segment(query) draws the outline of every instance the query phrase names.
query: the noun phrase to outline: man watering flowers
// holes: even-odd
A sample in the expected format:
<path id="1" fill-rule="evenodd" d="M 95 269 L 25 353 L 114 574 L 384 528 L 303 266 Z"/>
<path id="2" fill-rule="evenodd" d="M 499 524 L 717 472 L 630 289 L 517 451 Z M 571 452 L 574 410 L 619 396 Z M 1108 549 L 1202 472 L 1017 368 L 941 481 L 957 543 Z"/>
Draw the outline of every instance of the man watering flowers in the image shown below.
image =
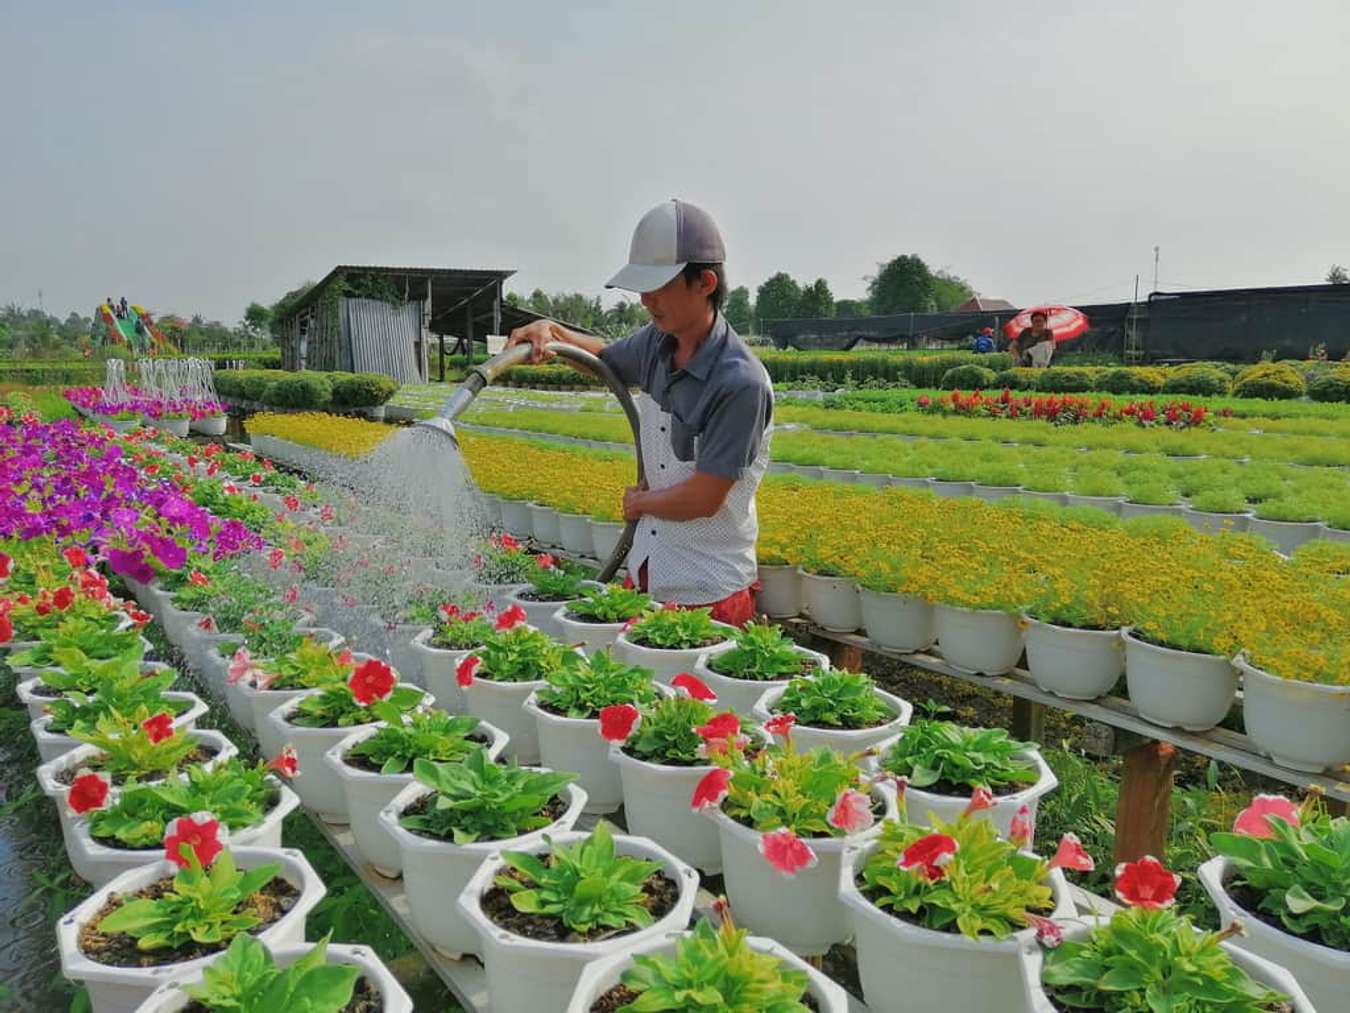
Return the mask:
<path id="1" fill-rule="evenodd" d="M 628 263 L 606 285 L 638 293 L 653 321 L 628 337 L 609 343 L 544 320 L 513 331 L 508 344 L 532 344 L 534 363 L 551 358 L 544 345 L 561 340 L 598 355 L 627 385 L 639 388 L 640 435 L 646 466 L 646 483 L 624 491 L 624 519 L 639 521 L 627 566 L 640 585 L 658 600 L 688 606 L 712 606 L 714 618 L 741 626 L 754 616 L 757 523 L 755 493 L 767 466 L 774 392 L 766 370 L 720 312 L 726 289 L 724 244 L 717 226 L 706 210 L 672 199 L 645 213 L 634 231 Z"/>

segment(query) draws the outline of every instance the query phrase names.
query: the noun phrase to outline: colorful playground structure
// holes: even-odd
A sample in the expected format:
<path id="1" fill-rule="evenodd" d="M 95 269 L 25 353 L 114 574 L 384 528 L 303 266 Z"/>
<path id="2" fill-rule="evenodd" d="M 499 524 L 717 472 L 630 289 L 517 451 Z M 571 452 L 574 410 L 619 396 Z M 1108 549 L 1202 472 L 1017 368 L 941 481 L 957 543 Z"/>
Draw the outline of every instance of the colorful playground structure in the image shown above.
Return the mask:
<path id="1" fill-rule="evenodd" d="M 106 302 L 98 304 L 94 315 L 93 338 L 100 344 L 124 344 L 137 354 L 177 354 L 177 350 L 156 325 L 148 311 L 141 306 L 132 304 L 127 306 L 125 314 L 119 316 L 118 307 Z"/>

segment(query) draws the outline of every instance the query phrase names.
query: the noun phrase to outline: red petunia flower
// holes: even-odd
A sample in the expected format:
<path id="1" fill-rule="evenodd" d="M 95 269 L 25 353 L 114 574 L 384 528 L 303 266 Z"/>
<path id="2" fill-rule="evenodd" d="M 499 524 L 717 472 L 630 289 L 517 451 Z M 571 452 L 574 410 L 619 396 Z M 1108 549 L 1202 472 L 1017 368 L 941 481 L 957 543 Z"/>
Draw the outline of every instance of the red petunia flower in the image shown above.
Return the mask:
<path id="1" fill-rule="evenodd" d="M 292 494 L 283 495 L 283 504 L 287 511 L 293 512 L 299 510 L 301 505 L 300 500 Z"/>
<path id="2" fill-rule="evenodd" d="M 784 738 L 788 737 L 796 721 L 795 713 L 787 713 L 774 716 L 765 723 L 764 727 L 771 735 Z"/>
<path id="3" fill-rule="evenodd" d="M 52 597 L 52 602 L 57 610 L 63 611 L 70 607 L 73 603 L 75 599 L 75 594 L 74 589 L 68 586 L 62 586 L 55 591 Z"/>
<path id="4" fill-rule="evenodd" d="M 91 811 L 104 808 L 109 797 L 111 785 L 110 779 L 105 775 L 87 770 L 81 770 L 74 779 L 67 794 L 67 805 L 74 814 L 81 815 Z"/>
<path id="5" fill-rule="evenodd" d="M 13 638 L 14 629 L 12 621 L 7 613 L 0 612 L 0 644 L 9 643 Z"/>
<path id="6" fill-rule="evenodd" d="M 897 863 L 898 868 L 907 871 L 912 871 L 931 882 L 941 879 L 945 874 L 945 867 L 957 852 L 959 847 L 958 842 L 953 838 L 945 834 L 933 833 L 920 838 L 905 849 Z"/>
<path id="7" fill-rule="evenodd" d="M 136 626 L 142 627 L 148 623 L 153 617 L 147 612 L 137 609 L 131 609 L 126 613 Z"/>
<path id="8" fill-rule="evenodd" d="M 190 573 L 188 580 L 191 584 L 199 586 L 207 586 L 210 582 L 209 578 L 199 570 L 195 569 Z"/>
<path id="9" fill-rule="evenodd" d="M 168 823 L 164 838 L 165 858 L 182 868 L 188 868 L 191 864 L 188 854 L 193 854 L 202 868 L 208 867 L 224 848 L 224 831 L 215 817 L 210 812 L 198 812 L 188 816 L 181 817 Z"/>
<path id="10" fill-rule="evenodd" d="M 971 815 L 980 811 L 992 808 L 994 803 L 992 794 L 988 788 L 981 785 L 974 788 L 969 802 L 962 815 Z"/>
<path id="11" fill-rule="evenodd" d="M 293 604 L 297 602 L 299 598 L 300 590 L 297 585 L 291 585 L 284 590 L 283 595 L 283 600 L 289 604 Z"/>
<path id="12" fill-rule="evenodd" d="M 728 711 L 713 717 L 704 725 L 696 727 L 694 731 L 706 742 L 729 739 L 739 735 L 741 728 L 740 721 L 734 713 Z"/>
<path id="13" fill-rule="evenodd" d="M 1155 858 L 1147 855 L 1135 862 L 1119 864 L 1115 870 L 1114 892 L 1121 901 L 1132 906 L 1147 908 L 1164 908 L 1173 904 L 1180 881 L 1180 877 L 1169 871 Z"/>
<path id="14" fill-rule="evenodd" d="M 683 692 L 691 698 L 709 703 L 716 703 L 717 695 L 701 680 L 690 673 L 679 673 L 672 678 L 670 685 L 674 688 Z"/>
<path id="15" fill-rule="evenodd" d="M 640 721 L 640 711 L 632 704 L 618 704 L 602 708 L 599 713 L 599 728 L 601 737 L 610 742 L 621 742 L 626 741 Z"/>
<path id="16" fill-rule="evenodd" d="M 690 803 L 692 809 L 699 810 L 716 808 L 728 794 L 732 775 L 730 770 L 720 767 L 716 767 L 701 778 L 696 787 Z"/>
<path id="17" fill-rule="evenodd" d="M 254 486 L 260 486 L 263 482 L 263 476 L 260 472 L 255 472 L 249 475 L 249 483 Z"/>
<path id="18" fill-rule="evenodd" d="M 274 548 L 269 552 L 268 559 L 269 567 L 274 570 L 278 569 L 285 558 L 285 551 L 279 548 Z"/>
<path id="19" fill-rule="evenodd" d="M 1011 821 L 1008 840 L 1020 849 L 1030 846 L 1034 833 L 1034 824 L 1028 804 L 1022 804 Z"/>
<path id="20" fill-rule="evenodd" d="M 63 551 L 62 555 L 72 568 L 79 568 L 87 565 L 87 555 L 84 549 L 80 547 L 69 547 Z"/>
<path id="21" fill-rule="evenodd" d="M 876 823 L 869 797 L 860 791 L 847 789 L 840 793 L 827 815 L 828 824 L 849 834 L 858 833 L 871 828 Z"/>
<path id="22" fill-rule="evenodd" d="M 481 663 L 481 659 L 476 655 L 467 655 L 456 667 L 456 683 L 461 688 L 467 688 L 472 684 L 476 670 Z"/>
<path id="23" fill-rule="evenodd" d="M 527 615 L 524 609 L 518 604 L 514 604 L 498 615 L 493 627 L 499 632 L 510 630 L 526 620 Z"/>
<path id="24" fill-rule="evenodd" d="M 284 746 L 278 754 L 269 761 L 268 768 L 289 779 L 299 776 L 298 754 L 293 746 L 288 744 Z"/>
<path id="25" fill-rule="evenodd" d="M 212 616 L 207 615 L 197 622 L 197 627 L 206 632 L 215 632 L 215 624 Z"/>
<path id="26" fill-rule="evenodd" d="M 393 691 L 397 680 L 390 666 L 382 661 L 372 658 L 357 666 L 348 681 L 348 685 L 356 702 L 366 707 L 377 701 L 387 699 Z"/>
<path id="27" fill-rule="evenodd" d="M 557 565 L 557 560 L 553 555 L 546 553 L 541 553 L 535 557 L 535 562 L 541 569 L 554 569 Z"/>
<path id="28" fill-rule="evenodd" d="M 773 867 L 785 876 L 791 877 L 803 869 L 809 869 L 817 864 L 818 858 L 814 851 L 790 829 L 784 828 L 768 833 L 762 834 L 759 841 L 758 850 Z"/>
<path id="29" fill-rule="evenodd" d="M 1070 871 L 1085 872 L 1092 872 L 1095 868 L 1095 862 L 1091 855 L 1083 848 L 1078 837 L 1071 832 L 1066 832 L 1061 839 L 1056 852 L 1049 863 L 1050 868 L 1062 868 Z"/>
<path id="30" fill-rule="evenodd" d="M 520 542 L 509 533 L 502 533 L 499 538 L 498 543 L 503 550 L 514 551 L 520 549 Z"/>
<path id="31" fill-rule="evenodd" d="M 0 552 L 0 579 L 6 579 L 12 574 L 13 562 L 12 557 L 8 554 Z"/>
<path id="32" fill-rule="evenodd" d="M 173 719 L 171 714 L 167 712 L 160 712 L 142 722 L 141 726 L 152 744 L 161 742 L 170 737 L 174 734 Z"/>
<path id="33" fill-rule="evenodd" d="M 1300 824 L 1300 814 L 1297 806 L 1287 798 L 1277 795 L 1260 794 L 1254 797 L 1250 805 L 1239 813 L 1233 825 L 1233 833 L 1264 839 L 1274 838 L 1274 830 L 1271 823 L 1272 819 L 1281 819 L 1296 829 Z"/>

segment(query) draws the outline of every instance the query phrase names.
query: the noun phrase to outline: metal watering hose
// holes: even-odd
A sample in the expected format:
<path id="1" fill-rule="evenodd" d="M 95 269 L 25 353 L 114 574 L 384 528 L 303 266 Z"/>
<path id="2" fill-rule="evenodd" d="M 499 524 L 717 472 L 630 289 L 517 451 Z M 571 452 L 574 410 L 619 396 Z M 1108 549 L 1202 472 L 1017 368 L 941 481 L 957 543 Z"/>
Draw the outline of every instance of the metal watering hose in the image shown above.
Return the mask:
<path id="1" fill-rule="evenodd" d="M 457 453 L 458 442 L 453 423 L 469 406 L 481 391 L 508 369 L 526 362 L 532 353 L 532 346 L 523 344 L 509 348 L 471 370 L 463 383 L 450 396 L 434 418 L 417 421 L 414 425 L 432 430 L 448 438 Z M 627 388 L 610 367 L 599 358 L 576 346 L 560 342 L 552 342 L 545 346 L 547 350 L 597 374 L 615 395 L 624 411 L 633 433 L 639 485 L 645 480 L 645 468 L 641 446 L 638 413 Z M 623 564 L 631 548 L 637 521 L 629 521 L 611 555 L 604 563 L 598 575 L 600 582 L 609 582 Z"/>

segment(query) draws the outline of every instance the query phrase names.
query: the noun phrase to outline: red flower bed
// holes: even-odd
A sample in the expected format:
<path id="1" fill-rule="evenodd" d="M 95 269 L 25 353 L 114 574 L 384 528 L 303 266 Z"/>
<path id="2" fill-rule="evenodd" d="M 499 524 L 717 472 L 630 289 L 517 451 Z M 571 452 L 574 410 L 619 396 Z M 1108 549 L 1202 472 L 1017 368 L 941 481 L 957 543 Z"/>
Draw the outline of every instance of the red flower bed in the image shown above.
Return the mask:
<path id="1" fill-rule="evenodd" d="M 969 393 L 954 391 L 937 398 L 922 394 L 915 403 L 921 413 L 997 418 L 1042 420 L 1058 425 L 1133 423 L 1143 427 L 1162 426 L 1181 429 L 1210 425 L 1210 413 L 1207 407 L 1186 401 L 1171 401 L 1159 404 L 1151 400 L 1119 402 L 1109 398 L 1094 398 L 1067 394 L 1015 395 L 1006 387 L 1000 394 L 990 396 L 978 390 Z"/>

